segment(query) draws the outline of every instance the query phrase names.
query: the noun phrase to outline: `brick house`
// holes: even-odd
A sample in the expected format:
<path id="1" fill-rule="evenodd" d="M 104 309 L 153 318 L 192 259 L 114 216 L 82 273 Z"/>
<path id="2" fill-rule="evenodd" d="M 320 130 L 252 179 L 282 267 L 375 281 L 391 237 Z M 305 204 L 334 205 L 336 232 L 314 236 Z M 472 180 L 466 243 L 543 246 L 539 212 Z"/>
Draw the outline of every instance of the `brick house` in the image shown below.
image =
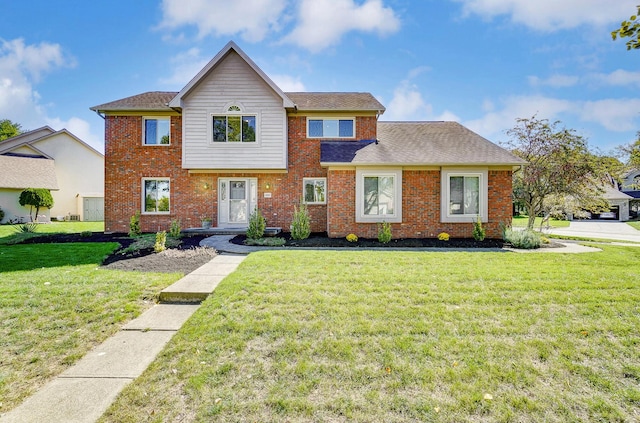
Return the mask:
<path id="1" fill-rule="evenodd" d="M 180 92 L 148 92 L 90 108 L 105 117 L 105 230 L 109 232 L 127 232 L 130 217 L 137 211 L 141 211 L 141 229 L 150 232 L 168 228 L 172 219 L 180 219 L 183 228 L 200 226 L 203 216 L 212 219 L 214 227 L 246 228 L 250 213 L 258 206 L 271 227 L 289 228 L 295 206 L 302 200 L 308 205 L 313 231 L 326 232 L 332 237 L 343 237 L 352 232 L 362 237 L 376 237 L 378 222 L 391 222 L 394 238 L 433 237 L 444 231 L 455 237 L 471 237 L 473 221 L 480 215 L 490 237 L 501 237 L 501 224 L 510 222 L 512 210 L 512 173 L 524 161 L 455 122 L 378 122 L 385 109 L 370 93 L 318 93 L 306 92 L 284 93 L 234 42 L 229 42 Z"/>

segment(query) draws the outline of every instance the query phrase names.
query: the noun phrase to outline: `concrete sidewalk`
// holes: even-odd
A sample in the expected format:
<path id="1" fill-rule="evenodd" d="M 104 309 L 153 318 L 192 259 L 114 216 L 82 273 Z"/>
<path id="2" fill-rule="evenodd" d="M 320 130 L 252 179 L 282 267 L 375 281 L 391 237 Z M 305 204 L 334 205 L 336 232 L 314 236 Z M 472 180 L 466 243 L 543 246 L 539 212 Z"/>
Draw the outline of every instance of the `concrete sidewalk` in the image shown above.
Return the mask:
<path id="1" fill-rule="evenodd" d="M 640 242 L 640 232 L 624 222 L 610 221 L 571 221 L 568 228 L 550 228 L 547 232 L 551 234 L 589 238 L 594 238 L 623 241 Z"/>
<path id="2" fill-rule="evenodd" d="M 106 410 L 125 386 L 139 376 L 147 368 L 182 325 L 199 308 L 199 302 L 211 294 L 221 280 L 236 269 L 246 256 L 218 255 L 209 262 L 165 289 L 161 295 L 161 301 L 188 301 L 192 304 L 158 304 L 124 326 L 122 330 L 91 351 L 77 363 L 42 388 L 17 407 L 0 417 L 0 423 L 31 423 L 35 422 L 62 423 L 86 423 L 95 422 Z"/>

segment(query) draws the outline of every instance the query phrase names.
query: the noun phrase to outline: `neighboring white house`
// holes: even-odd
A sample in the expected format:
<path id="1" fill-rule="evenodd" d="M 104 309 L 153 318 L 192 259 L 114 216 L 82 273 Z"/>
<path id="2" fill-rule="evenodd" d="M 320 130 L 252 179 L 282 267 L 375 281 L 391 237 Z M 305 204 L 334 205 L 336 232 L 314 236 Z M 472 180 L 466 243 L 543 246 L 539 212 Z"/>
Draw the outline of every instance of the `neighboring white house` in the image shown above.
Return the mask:
<path id="1" fill-rule="evenodd" d="M 28 221 L 29 209 L 21 207 L 18 203 L 19 195 L 23 188 L 51 188 L 55 205 L 50 211 L 40 212 L 53 218 L 90 221 L 102 221 L 104 217 L 104 156 L 96 150 L 67 130 L 54 131 L 51 127 L 46 126 L 35 130 L 30 131 L 0 142 L 0 157 L 16 159 L 30 159 L 22 162 L 32 170 L 39 164 L 53 163 L 55 173 L 54 178 L 56 191 L 48 186 L 33 186 L 34 181 L 30 180 L 25 172 L 20 172 L 16 175 L 15 167 L 11 169 L 0 166 L 0 207 L 6 213 L 3 222 L 21 217 Z M 4 187 L 10 179 L 13 185 L 22 185 L 19 187 Z M 16 177 L 25 178 L 23 182 L 16 181 Z"/>
<path id="2" fill-rule="evenodd" d="M 630 218 L 630 201 L 634 198 L 625 193 L 620 191 L 612 186 L 605 186 L 605 191 L 602 196 L 609 202 L 611 211 L 599 214 L 600 219 L 604 218 L 615 219 L 621 221 L 628 221 Z"/>

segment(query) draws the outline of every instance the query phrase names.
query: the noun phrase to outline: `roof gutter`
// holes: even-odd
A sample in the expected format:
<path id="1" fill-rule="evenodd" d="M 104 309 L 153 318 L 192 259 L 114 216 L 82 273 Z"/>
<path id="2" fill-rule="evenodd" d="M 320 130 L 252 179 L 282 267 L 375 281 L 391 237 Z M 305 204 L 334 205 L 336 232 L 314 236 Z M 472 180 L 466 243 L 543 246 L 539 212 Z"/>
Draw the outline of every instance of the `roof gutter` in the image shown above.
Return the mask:
<path id="1" fill-rule="evenodd" d="M 101 114 L 99 110 L 93 110 L 94 112 L 104 120 L 105 118 L 106 117 L 102 114 Z"/>

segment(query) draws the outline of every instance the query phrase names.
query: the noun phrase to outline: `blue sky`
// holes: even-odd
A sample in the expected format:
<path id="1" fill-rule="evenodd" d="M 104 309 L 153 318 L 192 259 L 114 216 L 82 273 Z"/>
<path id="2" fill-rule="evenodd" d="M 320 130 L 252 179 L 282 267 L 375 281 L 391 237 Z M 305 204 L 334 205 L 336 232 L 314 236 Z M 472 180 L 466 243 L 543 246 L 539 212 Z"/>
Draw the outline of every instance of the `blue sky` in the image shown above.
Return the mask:
<path id="1" fill-rule="evenodd" d="M 98 149 L 103 150 L 104 121 L 88 107 L 147 91 L 179 91 L 230 39 L 236 42 L 284 91 L 368 91 L 377 97 L 387 108 L 382 120 L 455 120 L 497 143 L 507 139 L 505 131 L 515 125 L 515 119 L 534 116 L 559 121 L 587 138 L 592 146 L 605 151 L 634 140 L 640 125 L 640 51 L 627 52 L 624 41 L 612 42 L 610 32 L 635 11 L 636 0 L 239 0 L 232 1 L 197 0 L 132 1 L 128 0 L 54 1 L 5 1 L 0 19 L 0 119 L 8 118 L 31 130 L 47 124 L 57 130 L 65 127 Z"/>

